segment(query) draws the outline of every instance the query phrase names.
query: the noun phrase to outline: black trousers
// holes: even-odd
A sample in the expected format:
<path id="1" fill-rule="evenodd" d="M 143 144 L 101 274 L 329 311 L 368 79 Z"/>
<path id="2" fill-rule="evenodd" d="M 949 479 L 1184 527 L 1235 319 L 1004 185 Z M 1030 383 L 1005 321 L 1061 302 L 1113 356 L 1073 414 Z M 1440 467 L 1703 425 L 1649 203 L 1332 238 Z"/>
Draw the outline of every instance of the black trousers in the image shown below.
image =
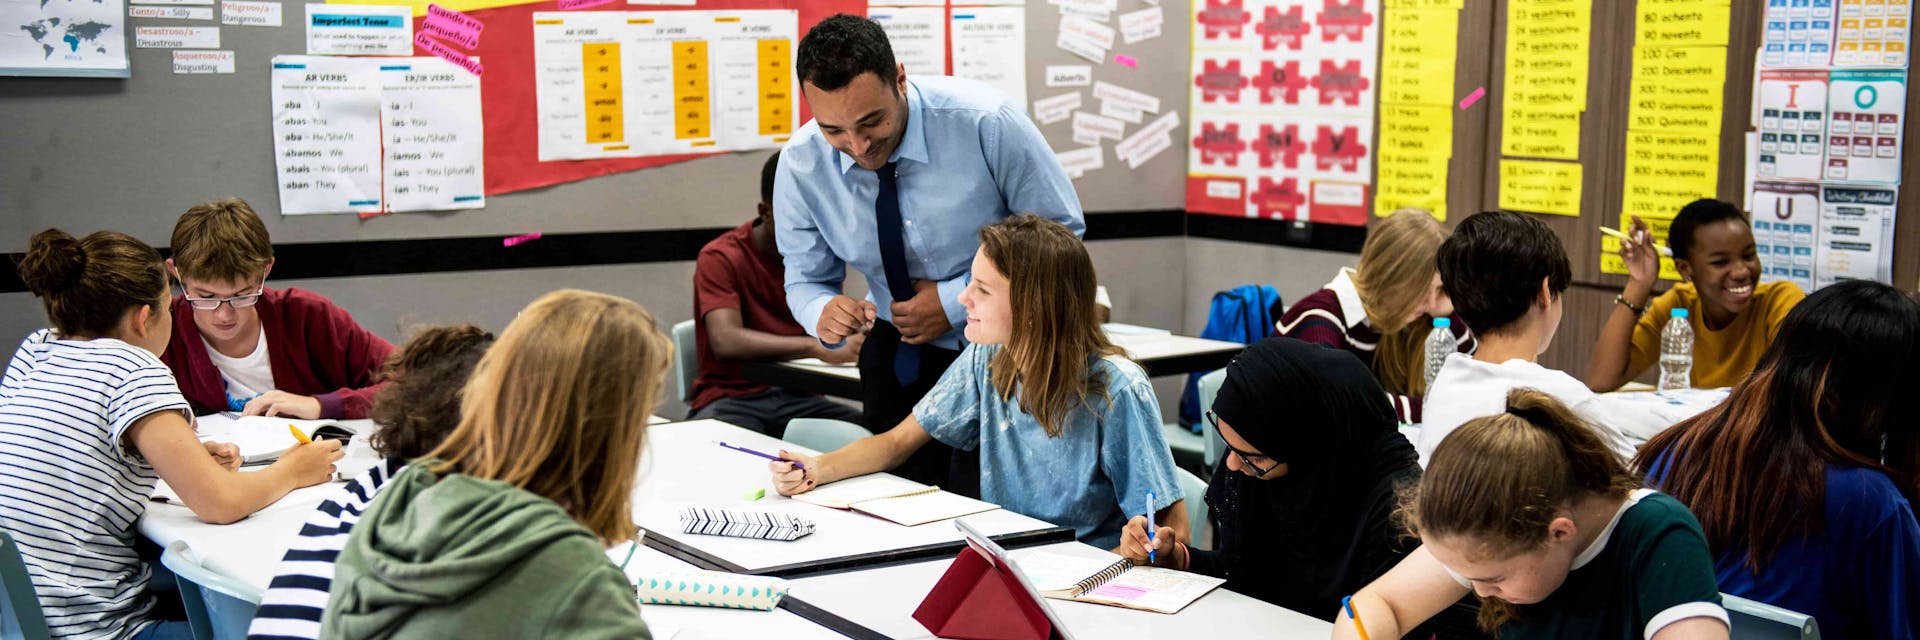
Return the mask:
<path id="1" fill-rule="evenodd" d="M 858 363 L 862 384 L 864 425 L 876 434 L 895 427 L 912 414 L 915 405 L 929 391 L 958 356 L 958 351 L 920 344 L 919 377 L 910 385 L 899 385 L 894 368 L 895 355 L 901 344 L 899 331 L 887 321 L 876 321 L 861 349 Z M 972 497 L 979 497 L 977 452 L 958 451 L 936 440 L 924 446 L 893 472 L 909 479 Z"/>

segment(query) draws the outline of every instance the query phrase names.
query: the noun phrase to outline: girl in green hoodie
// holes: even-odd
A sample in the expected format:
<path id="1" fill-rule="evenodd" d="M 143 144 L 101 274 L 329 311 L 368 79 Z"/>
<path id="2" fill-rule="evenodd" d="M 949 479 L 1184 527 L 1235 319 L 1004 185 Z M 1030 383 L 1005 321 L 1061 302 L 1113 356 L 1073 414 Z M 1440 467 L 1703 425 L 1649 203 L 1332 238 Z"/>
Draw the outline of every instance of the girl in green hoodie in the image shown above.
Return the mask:
<path id="1" fill-rule="evenodd" d="M 629 512 L 633 482 L 646 425 L 669 362 L 670 345 L 647 310 L 622 298 L 575 290 L 548 293 L 523 310 L 482 359 L 463 392 L 461 421 L 444 442 L 389 482 L 355 526 L 340 556 L 320 630 L 327 638 L 454 637 L 649 638 L 627 577 L 604 555 L 607 547 L 636 539 L 638 531 Z"/>

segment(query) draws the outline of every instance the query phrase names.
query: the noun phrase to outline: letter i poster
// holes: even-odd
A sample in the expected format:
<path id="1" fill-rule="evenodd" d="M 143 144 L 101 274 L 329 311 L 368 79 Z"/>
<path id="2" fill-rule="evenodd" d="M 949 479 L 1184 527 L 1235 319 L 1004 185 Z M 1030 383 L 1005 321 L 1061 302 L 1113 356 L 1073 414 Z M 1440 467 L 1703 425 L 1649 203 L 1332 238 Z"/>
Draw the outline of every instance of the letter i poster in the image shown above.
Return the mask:
<path id="1" fill-rule="evenodd" d="M 1378 54 L 1381 24 L 1379 0 L 1194 0 L 1190 135 L 1186 207 L 1189 212 L 1359 226 L 1367 223 L 1371 191 Z"/>

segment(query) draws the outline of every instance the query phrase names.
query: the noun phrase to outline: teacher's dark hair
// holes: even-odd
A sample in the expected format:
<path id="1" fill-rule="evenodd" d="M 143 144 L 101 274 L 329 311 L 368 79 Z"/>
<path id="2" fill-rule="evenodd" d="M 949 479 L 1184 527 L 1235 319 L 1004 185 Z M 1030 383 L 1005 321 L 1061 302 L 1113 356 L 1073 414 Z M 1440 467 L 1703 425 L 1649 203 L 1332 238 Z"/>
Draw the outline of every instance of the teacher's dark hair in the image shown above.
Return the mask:
<path id="1" fill-rule="evenodd" d="M 898 78 L 898 66 L 886 34 L 878 24 L 864 17 L 844 14 L 836 14 L 817 23 L 801 40 L 797 53 L 796 70 L 799 81 L 825 91 L 836 91 L 845 87 L 862 73 L 875 73 L 883 85 L 891 88 Z"/>

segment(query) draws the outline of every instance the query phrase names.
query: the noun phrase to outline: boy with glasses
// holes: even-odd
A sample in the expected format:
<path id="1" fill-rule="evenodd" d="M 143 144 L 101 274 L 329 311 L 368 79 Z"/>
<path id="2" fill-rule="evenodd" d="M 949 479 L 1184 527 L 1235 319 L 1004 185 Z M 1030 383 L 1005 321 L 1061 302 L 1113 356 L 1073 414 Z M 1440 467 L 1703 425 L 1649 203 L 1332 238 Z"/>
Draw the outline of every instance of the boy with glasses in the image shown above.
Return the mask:
<path id="1" fill-rule="evenodd" d="M 178 219 L 171 238 L 173 256 L 167 263 L 183 289 L 173 302 L 174 332 L 163 358 L 197 415 L 225 411 L 306 419 L 354 419 L 366 417 L 375 390 L 375 373 L 393 349 L 390 343 L 359 326 L 345 310 L 316 294 L 298 289 L 276 290 L 263 285 L 275 261 L 267 230 L 257 214 L 241 199 L 227 199 L 195 205 Z"/>

